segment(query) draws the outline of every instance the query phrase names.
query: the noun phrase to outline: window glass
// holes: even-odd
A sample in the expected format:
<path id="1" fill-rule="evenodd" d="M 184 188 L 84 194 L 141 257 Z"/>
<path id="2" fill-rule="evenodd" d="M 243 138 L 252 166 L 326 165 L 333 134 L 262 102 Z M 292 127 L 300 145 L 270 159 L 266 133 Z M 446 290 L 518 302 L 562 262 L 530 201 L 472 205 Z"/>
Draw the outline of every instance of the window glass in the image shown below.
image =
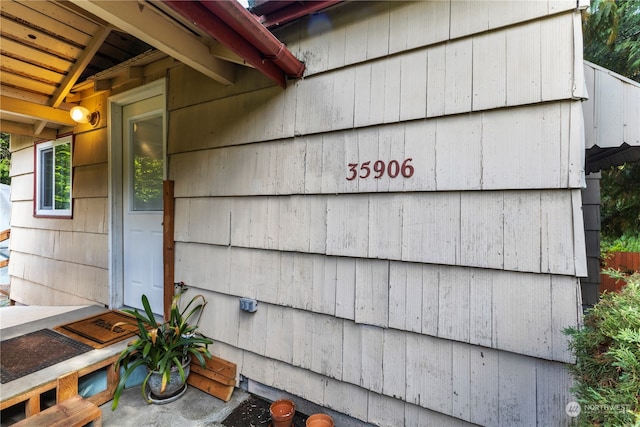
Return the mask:
<path id="1" fill-rule="evenodd" d="M 162 115 L 147 118 L 133 122 L 131 130 L 132 172 L 132 211 L 159 211 L 163 209 L 163 190 L 164 160 L 162 129 Z"/>
<path id="2" fill-rule="evenodd" d="M 71 186 L 72 182 L 72 137 L 68 136 L 57 140 L 44 142 L 36 145 L 36 198 L 35 202 L 36 208 L 36 215 L 45 216 L 71 216 L 72 198 Z"/>

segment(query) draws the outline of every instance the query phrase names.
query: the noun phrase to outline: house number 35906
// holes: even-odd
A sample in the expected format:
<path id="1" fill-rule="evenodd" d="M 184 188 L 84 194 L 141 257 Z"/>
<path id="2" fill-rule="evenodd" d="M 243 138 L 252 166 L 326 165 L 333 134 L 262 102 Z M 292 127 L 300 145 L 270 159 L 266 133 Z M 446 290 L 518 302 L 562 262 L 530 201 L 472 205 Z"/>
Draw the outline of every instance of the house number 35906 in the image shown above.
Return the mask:
<path id="1" fill-rule="evenodd" d="M 390 178 L 397 178 L 400 174 L 405 178 L 410 178 L 414 172 L 414 168 L 411 164 L 413 158 L 407 158 L 401 163 L 396 160 L 392 160 L 386 163 L 382 160 L 376 160 L 372 165 L 372 161 L 368 161 L 360 163 L 349 163 L 348 166 L 349 171 L 346 180 L 350 181 L 359 178 L 364 179 L 372 177 L 375 179 L 381 179 L 385 174 Z"/>

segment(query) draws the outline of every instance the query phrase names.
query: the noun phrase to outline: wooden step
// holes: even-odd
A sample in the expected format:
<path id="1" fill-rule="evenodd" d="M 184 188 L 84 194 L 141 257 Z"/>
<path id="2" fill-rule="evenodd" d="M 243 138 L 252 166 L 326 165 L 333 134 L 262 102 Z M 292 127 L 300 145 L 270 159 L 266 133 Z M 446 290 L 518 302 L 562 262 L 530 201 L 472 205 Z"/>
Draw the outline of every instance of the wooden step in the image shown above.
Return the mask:
<path id="1" fill-rule="evenodd" d="M 39 427 L 43 426 L 54 427 L 79 427 L 84 426 L 92 422 L 94 427 L 102 427 L 102 413 L 99 407 L 78 395 L 75 395 L 43 411 L 29 417 L 13 425 L 19 427 Z"/>

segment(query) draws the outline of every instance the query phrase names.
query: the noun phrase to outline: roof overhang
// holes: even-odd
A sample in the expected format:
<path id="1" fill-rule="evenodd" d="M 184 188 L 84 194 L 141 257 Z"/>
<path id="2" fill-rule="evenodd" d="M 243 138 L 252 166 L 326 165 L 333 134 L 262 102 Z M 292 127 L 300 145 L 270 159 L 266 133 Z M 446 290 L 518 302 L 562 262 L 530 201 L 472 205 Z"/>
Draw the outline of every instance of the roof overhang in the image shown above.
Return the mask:
<path id="1" fill-rule="evenodd" d="M 110 89 L 115 84 L 142 78 L 140 69 L 152 59 L 172 58 L 184 63 L 224 85 L 233 84 L 237 66 L 255 68 L 284 88 L 288 78 L 301 78 L 305 66 L 251 13 L 234 0 L 201 1 L 111 0 L 48 0 L 36 2 L 2 1 L 2 47 L 0 80 L 2 95 L 0 102 L 0 130 L 10 132 L 47 138 L 74 125 L 67 111 L 81 99 L 76 93 L 93 85 L 96 91 Z M 104 48 L 105 40 L 115 33 L 132 36 L 151 49 L 142 53 L 134 52 L 120 62 L 101 69 L 87 79 L 82 79 L 89 63 Z M 336 2 L 309 2 L 307 13 Z"/>
<path id="2" fill-rule="evenodd" d="M 590 62 L 584 61 L 585 80 L 589 97 L 583 104 L 586 156 L 586 172 L 591 173 L 629 162 L 640 161 L 640 84 L 636 82 Z"/>

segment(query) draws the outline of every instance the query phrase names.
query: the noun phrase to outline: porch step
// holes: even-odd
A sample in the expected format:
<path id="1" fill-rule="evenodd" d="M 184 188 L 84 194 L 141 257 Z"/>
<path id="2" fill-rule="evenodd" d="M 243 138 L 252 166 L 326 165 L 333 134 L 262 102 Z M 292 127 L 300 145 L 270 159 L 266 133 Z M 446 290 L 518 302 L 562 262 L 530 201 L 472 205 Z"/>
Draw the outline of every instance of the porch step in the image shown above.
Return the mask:
<path id="1" fill-rule="evenodd" d="M 102 427 L 102 413 L 99 407 L 78 395 L 75 395 L 43 411 L 33 415 L 13 425 L 19 427 L 39 427 L 43 426 L 56 427 L 79 427 L 84 426 L 92 422 L 94 427 Z"/>

